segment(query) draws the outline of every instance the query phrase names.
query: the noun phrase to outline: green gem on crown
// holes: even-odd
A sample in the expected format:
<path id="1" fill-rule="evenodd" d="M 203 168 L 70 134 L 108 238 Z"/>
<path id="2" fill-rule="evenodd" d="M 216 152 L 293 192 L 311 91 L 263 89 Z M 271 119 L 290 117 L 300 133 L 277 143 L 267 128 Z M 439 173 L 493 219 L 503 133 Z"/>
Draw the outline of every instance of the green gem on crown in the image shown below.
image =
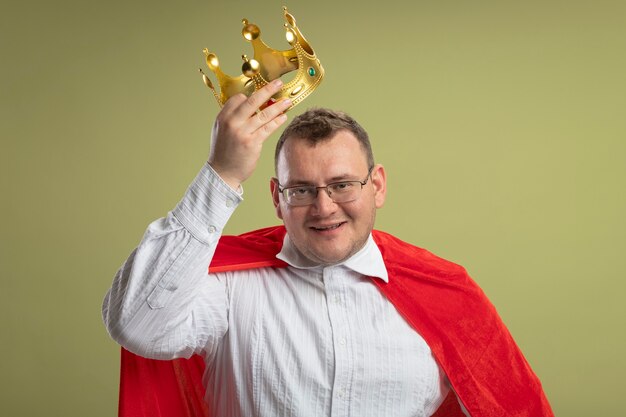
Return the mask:
<path id="1" fill-rule="evenodd" d="M 313 67 L 309 67 L 308 70 L 308 74 L 313 77 L 314 75 L 315 77 L 316 72 L 314 68 Z"/>

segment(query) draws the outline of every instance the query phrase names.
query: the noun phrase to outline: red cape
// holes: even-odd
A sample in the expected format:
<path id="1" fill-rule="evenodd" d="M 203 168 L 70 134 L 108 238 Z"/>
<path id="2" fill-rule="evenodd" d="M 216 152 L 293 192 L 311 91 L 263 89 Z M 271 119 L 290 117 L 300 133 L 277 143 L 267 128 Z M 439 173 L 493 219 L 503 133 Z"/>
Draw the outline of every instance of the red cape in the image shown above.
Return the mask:
<path id="1" fill-rule="evenodd" d="M 494 308 L 477 284 L 469 277 L 464 268 L 402 241 L 384 232 L 373 231 L 373 237 L 381 252 L 389 275 L 389 283 L 376 279 L 371 280 L 425 340 L 448 377 L 455 391 L 472 417 L 499 417 L 506 416 L 525 417 L 554 416 L 539 382 Z M 205 390 L 202 384 L 204 362 L 200 356 L 169 361 L 160 361 L 142 358 L 122 349 L 119 416 L 124 417 L 209 417 L 208 409 L 203 400 Z M 213 272 L 240 270 L 264 267 L 286 267 L 285 263 L 275 257 L 282 247 L 285 229 L 281 226 L 257 230 L 240 236 L 222 236 L 209 269 Z M 452 392 L 434 416 L 441 417 L 459 417 L 463 415 Z"/>

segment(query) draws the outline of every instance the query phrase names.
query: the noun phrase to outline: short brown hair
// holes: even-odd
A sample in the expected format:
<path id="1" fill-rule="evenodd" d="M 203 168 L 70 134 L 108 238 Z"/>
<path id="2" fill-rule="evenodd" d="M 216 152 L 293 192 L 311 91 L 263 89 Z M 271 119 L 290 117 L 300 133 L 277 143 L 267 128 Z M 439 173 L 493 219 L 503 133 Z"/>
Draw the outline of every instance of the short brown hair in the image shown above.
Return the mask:
<path id="1" fill-rule="evenodd" d="M 331 138 L 339 131 L 346 130 L 352 133 L 357 139 L 361 145 L 366 156 L 368 167 L 374 167 L 374 158 L 368 134 L 360 124 L 345 112 L 337 111 L 325 108 L 312 108 L 294 118 L 282 133 L 277 143 L 275 151 L 275 170 L 277 167 L 279 156 L 284 144 L 289 138 L 304 139 L 312 145 L 322 142 Z"/>

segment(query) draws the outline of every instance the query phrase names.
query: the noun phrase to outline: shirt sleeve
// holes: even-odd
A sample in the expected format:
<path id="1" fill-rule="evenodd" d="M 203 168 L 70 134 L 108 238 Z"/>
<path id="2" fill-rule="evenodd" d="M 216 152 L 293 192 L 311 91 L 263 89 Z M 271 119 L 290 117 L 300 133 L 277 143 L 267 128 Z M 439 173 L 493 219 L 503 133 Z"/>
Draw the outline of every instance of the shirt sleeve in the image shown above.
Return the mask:
<path id="1" fill-rule="evenodd" d="M 224 282 L 212 275 L 208 277 L 208 266 L 213 256 L 224 226 L 242 199 L 241 195 L 226 184 L 209 165 L 205 164 L 194 180 L 177 206 L 164 218 L 158 219 L 149 225 L 139 245 L 132 253 L 116 274 L 112 286 L 105 296 L 102 310 L 103 320 L 111 337 L 131 352 L 145 357 L 157 359 L 172 359 L 202 352 L 210 358 L 227 329 L 228 301 Z"/>

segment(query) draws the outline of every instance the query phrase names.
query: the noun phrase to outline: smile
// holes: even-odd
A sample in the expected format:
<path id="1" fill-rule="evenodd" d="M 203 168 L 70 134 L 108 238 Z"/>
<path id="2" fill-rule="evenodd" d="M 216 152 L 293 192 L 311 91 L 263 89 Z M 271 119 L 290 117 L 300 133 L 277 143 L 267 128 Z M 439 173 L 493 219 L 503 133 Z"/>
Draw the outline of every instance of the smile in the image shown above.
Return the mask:
<path id="1" fill-rule="evenodd" d="M 347 222 L 343 222 L 335 224 L 326 226 L 320 226 L 314 227 L 316 226 L 309 227 L 312 229 L 316 231 L 322 232 L 335 230 L 345 224 Z"/>

